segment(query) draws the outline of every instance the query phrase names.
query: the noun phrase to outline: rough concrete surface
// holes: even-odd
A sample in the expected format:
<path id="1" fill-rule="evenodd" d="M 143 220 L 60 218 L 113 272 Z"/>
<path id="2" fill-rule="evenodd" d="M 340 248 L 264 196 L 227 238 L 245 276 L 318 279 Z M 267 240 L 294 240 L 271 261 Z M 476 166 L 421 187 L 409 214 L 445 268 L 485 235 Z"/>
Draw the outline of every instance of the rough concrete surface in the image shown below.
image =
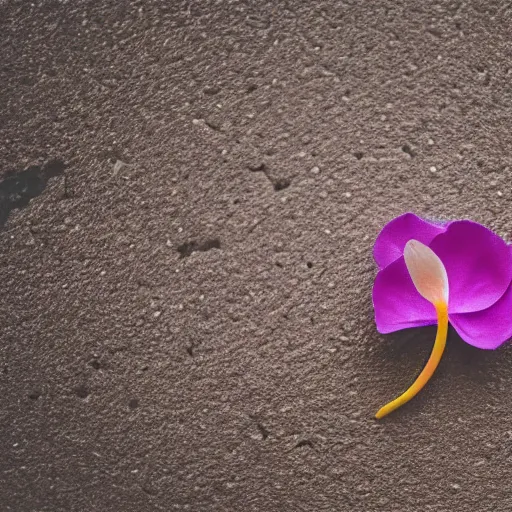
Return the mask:
<path id="1" fill-rule="evenodd" d="M 411 384 L 430 351 L 436 329 L 426 328 L 381 337 L 375 328 L 370 293 L 376 271 L 370 250 L 383 223 L 406 210 L 438 218 L 471 217 L 511 240 L 512 56 L 510 3 L 487 0 L 342 1 L 156 0 L 27 1 L 1 0 L 0 5 L 0 383 L 0 510 L 19 512 L 129 512 L 508 511 L 512 510 L 512 348 L 489 352 L 471 348 L 450 332 L 447 352 L 432 382 L 413 402 L 379 423 L 372 417 L 378 408 Z"/>

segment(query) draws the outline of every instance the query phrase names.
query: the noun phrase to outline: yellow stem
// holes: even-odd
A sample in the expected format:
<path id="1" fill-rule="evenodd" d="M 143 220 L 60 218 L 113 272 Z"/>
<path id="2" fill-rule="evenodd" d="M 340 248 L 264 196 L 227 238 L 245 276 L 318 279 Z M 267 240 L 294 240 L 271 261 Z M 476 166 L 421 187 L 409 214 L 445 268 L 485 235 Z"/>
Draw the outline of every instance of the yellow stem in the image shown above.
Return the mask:
<path id="1" fill-rule="evenodd" d="M 448 309 L 446 303 L 435 304 L 438 323 L 437 333 L 434 345 L 430 357 L 421 373 L 410 387 L 401 395 L 381 408 L 375 415 L 376 419 L 381 419 L 406 403 L 414 397 L 426 384 L 430 380 L 440 361 L 445 348 L 448 328 Z"/>

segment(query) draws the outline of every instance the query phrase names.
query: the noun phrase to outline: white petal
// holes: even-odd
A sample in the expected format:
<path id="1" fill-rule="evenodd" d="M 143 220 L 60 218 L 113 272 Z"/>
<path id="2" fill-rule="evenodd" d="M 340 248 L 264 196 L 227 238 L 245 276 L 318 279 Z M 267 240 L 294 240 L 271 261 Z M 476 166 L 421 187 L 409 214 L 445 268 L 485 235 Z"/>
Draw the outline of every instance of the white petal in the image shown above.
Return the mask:
<path id="1" fill-rule="evenodd" d="M 410 275 L 415 286 L 418 291 L 425 299 L 434 304 L 448 304 L 449 288 L 446 270 L 440 258 L 427 246 L 416 240 L 409 240 L 404 249 L 404 259 Z"/>

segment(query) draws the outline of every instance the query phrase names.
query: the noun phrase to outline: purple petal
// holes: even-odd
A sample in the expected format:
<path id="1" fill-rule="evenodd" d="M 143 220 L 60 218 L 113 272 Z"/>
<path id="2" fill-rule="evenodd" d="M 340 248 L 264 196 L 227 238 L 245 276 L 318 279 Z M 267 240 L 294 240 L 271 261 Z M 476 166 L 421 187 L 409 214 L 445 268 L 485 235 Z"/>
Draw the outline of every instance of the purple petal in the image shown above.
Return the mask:
<path id="1" fill-rule="evenodd" d="M 378 331 L 382 333 L 388 333 L 407 328 L 435 324 L 437 320 L 434 306 L 422 297 L 416 289 L 409 274 L 403 256 L 377 273 L 373 289 L 373 301 L 375 313 L 375 319 Z"/>
<path id="2" fill-rule="evenodd" d="M 375 260 L 381 269 L 385 267 L 402 256 L 405 245 L 411 238 L 419 241 L 428 246 L 434 238 L 446 230 L 446 226 L 429 222 L 424 220 L 412 213 L 406 213 L 394 219 L 384 226 L 377 238 L 375 243 L 373 252 Z"/>
<path id="3" fill-rule="evenodd" d="M 440 258 L 445 266 L 449 282 L 449 313 L 466 313 L 484 310 L 500 299 L 510 285 L 512 278 L 512 254 L 504 241 L 491 231 L 479 224 L 467 220 L 451 222 L 445 232 L 439 235 L 431 242 L 430 247 Z"/>
<path id="4" fill-rule="evenodd" d="M 450 321 L 463 340 L 476 347 L 484 349 L 495 349 L 506 341 L 512 337 L 512 287 L 509 287 L 503 296 L 497 302 L 487 309 L 473 313 L 451 314 Z"/>

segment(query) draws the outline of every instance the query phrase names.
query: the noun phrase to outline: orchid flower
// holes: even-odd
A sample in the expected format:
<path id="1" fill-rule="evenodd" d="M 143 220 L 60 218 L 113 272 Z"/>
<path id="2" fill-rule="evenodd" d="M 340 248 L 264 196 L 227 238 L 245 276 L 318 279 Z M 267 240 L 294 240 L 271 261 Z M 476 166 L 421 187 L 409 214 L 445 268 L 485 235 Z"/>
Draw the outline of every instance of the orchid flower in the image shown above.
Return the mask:
<path id="1" fill-rule="evenodd" d="M 416 380 L 403 394 L 380 409 L 375 416 L 378 420 L 410 400 L 422 389 L 432 376 L 440 361 L 445 347 L 449 322 L 453 326 L 462 339 L 469 344 L 482 349 L 495 349 L 512 337 L 512 250 L 501 238 L 480 224 L 466 220 L 452 221 L 444 224 L 426 221 L 411 213 L 407 213 L 390 221 L 377 237 L 374 248 L 374 257 L 379 268 L 373 288 L 373 301 L 377 328 L 380 333 L 388 333 L 411 327 L 437 324 L 437 333 L 432 352 L 426 365 Z"/>

